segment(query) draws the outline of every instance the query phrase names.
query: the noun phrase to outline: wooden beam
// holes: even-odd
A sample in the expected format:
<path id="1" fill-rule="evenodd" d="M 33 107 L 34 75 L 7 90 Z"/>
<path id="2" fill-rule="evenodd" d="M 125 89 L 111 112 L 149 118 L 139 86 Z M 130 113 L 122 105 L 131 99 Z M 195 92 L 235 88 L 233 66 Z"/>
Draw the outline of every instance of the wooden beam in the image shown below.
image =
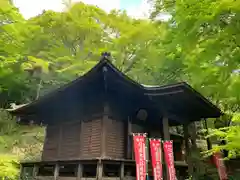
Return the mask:
<path id="1" fill-rule="evenodd" d="M 144 93 L 144 95 L 153 96 L 163 96 L 176 94 L 185 92 L 183 91 L 185 90 L 177 90 L 179 91 L 168 92 L 156 93 L 158 92 L 148 93 Z"/>

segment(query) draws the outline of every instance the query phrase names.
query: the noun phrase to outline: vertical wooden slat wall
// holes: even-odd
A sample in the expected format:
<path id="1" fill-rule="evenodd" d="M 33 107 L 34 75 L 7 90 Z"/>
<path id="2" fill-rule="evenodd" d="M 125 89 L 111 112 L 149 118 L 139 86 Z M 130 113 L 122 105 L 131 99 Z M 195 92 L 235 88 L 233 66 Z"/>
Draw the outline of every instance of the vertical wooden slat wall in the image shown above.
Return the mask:
<path id="1" fill-rule="evenodd" d="M 80 136 L 81 126 L 80 122 L 75 122 L 73 123 L 68 123 L 62 124 L 60 132 L 60 139 L 59 143 L 60 145 L 58 150 L 58 154 L 59 160 L 75 160 L 80 158 Z"/>
<path id="2" fill-rule="evenodd" d="M 125 137 L 124 133 L 125 133 L 124 127 L 124 123 L 125 122 L 112 119 L 107 119 L 105 122 L 105 130 L 106 136 L 105 134 L 106 141 L 106 145 L 105 143 L 106 149 L 106 156 L 112 158 L 123 159 L 125 155 L 125 149 L 124 145 Z"/>
<path id="3" fill-rule="evenodd" d="M 42 160 L 49 161 L 53 160 L 57 160 L 58 158 L 58 146 L 59 132 L 59 126 L 48 126 L 46 129 L 46 136 L 44 144 L 42 156 Z"/>
<path id="4" fill-rule="evenodd" d="M 82 158 L 93 158 L 101 156 L 101 147 L 102 125 L 101 127 L 102 119 L 100 118 L 84 122 L 65 123 L 60 125 L 54 126 L 48 126 L 46 130 L 46 137 L 43 150 L 42 156 L 42 160 L 46 161 L 59 160 L 76 160 Z"/>
<path id="5" fill-rule="evenodd" d="M 81 158 L 91 158 L 100 157 L 101 155 L 101 134 L 102 136 L 101 127 L 102 119 L 100 118 L 98 119 L 96 119 L 89 121 L 82 122 L 82 129 L 81 140 L 82 138 L 81 147 L 82 147 L 81 152 Z"/>
<path id="6" fill-rule="evenodd" d="M 43 150 L 42 156 L 42 160 L 47 161 L 58 160 L 62 160 L 79 159 L 80 157 L 80 133 L 81 131 L 80 122 L 75 122 L 71 123 L 64 123 L 59 125 L 53 126 L 48 126 L 46 130 L 46 137 Z"/>

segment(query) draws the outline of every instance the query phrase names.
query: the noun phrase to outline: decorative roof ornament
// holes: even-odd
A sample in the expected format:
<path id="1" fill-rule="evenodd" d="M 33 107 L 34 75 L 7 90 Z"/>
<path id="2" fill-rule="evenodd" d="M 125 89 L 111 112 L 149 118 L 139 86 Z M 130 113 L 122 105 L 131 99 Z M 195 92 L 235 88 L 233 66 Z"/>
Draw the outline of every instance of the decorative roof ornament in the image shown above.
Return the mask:
<path id="1" fill-rule="evenodd" d="M 109 52 L 103 52 L 102 54 L 101 52 L 101 56 L 102 56 L 100 60 L 101 61 L 105 60 L 109 60 L 111 56 L 111 53 Z"/>
<path id="2" fill-rule="evenodd" d="M 137 118 L 140 120 L 145 121 L 146 120 L 148 116 L 148 112 L 144 109 L 140 109 L 137 113 Z"/>
<path id="3" fill-rule="evenodd" d="M 8 109 L 5 110 L 9 111 L 13 111 L 22 107 L 26 106 L 28 104 L 22 104 L 18 105 L 14 103 L 10 103 L 10 107 L 12 108 Z"/>

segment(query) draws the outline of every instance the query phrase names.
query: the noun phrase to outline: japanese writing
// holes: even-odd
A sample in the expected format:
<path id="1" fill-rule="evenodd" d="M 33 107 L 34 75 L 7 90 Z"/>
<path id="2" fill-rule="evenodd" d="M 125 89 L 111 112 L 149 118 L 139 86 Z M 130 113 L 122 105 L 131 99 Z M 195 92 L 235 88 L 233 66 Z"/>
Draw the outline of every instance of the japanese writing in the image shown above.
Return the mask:
<path id="1" fill-rule="evenodd" d="M 137 179 L 141 180 L 145 180 L 146 176 L 146 157 L 145 153 L 146 151 L 145 149 L 146 141 L 144 136 L 138 135 L 139 136 L 134 136 L 135 140 L 134 142 L 135 156 L 136 165 L 137 175 Z"/>
<path id="2" fill-rule="evenodd" d="M 164 143 L 164 149 L 166 162 L 168 167 L 169 179 L 172 180 L 176 180 L 176 176 L 174 164 L 173 148 L 173 145 L 171 141 L 167 141 L 165 142 Z"/>
<path id="3" fill-rule="evenodd" d="M 153 172 L 154 180 L 162 180 L 162 159 L 161 155 L 162 157 L 161 148 L 161 139 L 151 139 L 150 141 L 150 145 L 152 161 Z"/>

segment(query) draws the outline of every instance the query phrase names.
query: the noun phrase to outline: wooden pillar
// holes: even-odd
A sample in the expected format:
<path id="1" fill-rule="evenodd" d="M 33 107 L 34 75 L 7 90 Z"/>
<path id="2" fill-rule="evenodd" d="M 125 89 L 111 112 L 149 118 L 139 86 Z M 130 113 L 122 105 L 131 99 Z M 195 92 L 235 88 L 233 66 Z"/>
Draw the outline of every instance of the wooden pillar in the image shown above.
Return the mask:
<path id="1" fill-rule="evenodd" d="M 163 140 L 170 140 L 169 126 L 169 122 L 167 117 L 163 117 L 162 120 L 163 135 Z M 168 180 L 170 179 L 168 171 L 167 164 L 165 162 L 165 167 L 166 171 L 165 170 L 167 179 Z M 165 160 L 163 157 L 164 163 L 165 161 Z"/>
<path id="2" fill-rule="evenodd" d="M 59 176 L 59 164 L 56 164 L 54 170 L 54 180 L 57 180 Z"/>
<path id="3" fill-rule="evenodd" d="M 187 162 L 188 166 L 188 172 L 189 176 L 192 176 L 193 174 L 193 166 L 191 160 L 190 146 L 189 141 L 189 133 L 188 124 L 190 123 L 187 123 L 183 125 L 184 134 L 185 148 L 185 161 Z"/>
<path id="4" fill-rule="evenodd" d="M 191 153 L 191 159 L 194 170 L 193 168 L 193 172 L 194 171 L 193 175 L 193 179 L 198 179 L 199 175 L 200 175 L 203 168 L 200 163 L 202 163 L 198 161 L 200 161 L 200 152 L 197 146 L 196 140 L 197 138 L 197 130 L 195 122 L 193 122 L 189 124 L 188 129 L 190 135 L 191 143 L 190 151 Z"/>
<path id="5" fill-rule="evenodd" d="M 123 180 L 124 178 L 124 162 L 121 162 L 120 173 L 120 180 Z"/>
<path id="6" fill-rule="evenodd" d="M 132 147 L 133 149 L 132 142 L 132 124 L 130 119 L 128 116 L 127 127 L 127 159 L 132 159 Z"/>
<path id="7" fill-rule="evenodd" d="M 64 125 L 60 125 L 57 127 L 59 127 L 58 131 L 59 131 L 58 137 L 57 150 L 57 157 L 60 157 L 61 152 L 62 150 L 61 151 L 62 147 L 61 145 L 62 139 L 62 130 L 64 127 Z"/>
<path id="8" fill-rule="evenodd" d="M 83 134 L 85 126 L 84 119 L 81 119 L 80 124 L 81 122 L 80 127 L 81 125 L 80 130 L 81 128 L 80 133 L 80 148 L 79 153 L 80 159 L 83 158 L 84 154 L 84 151 L 83 151 L 85 144 L 83 143 L 84 141 L 84 135 Z"/>
<path id="9" fill-rule="evenodd" d="M 24 169 L 22 165 L 23 164 L 20 164 L 20 171 L 19 180 L 22 180 L 23 179 L 24 171 L 23 173 Z"/>
<path id="10" fill-rule="evenodd" d="M 207 139 L 206 137 L 207 145 L 208 150 L 212 149 L 212 144 L 210 138 L 208 137 Z M 209 133 L 207 121 L 208 120 L 204 119 L 204 128 L 205 128 L 207 132 L 206 131 L 206 135 L 209 135 Z"/>
<path id="11" fill-rule="evenodd" d="M 99 162 L 98 160 L 97 169 L 97 180 L 102 180 L 103 174 L 103 164 L 101 160 Z"/>
<path id="12" fill-rule="evenodd" d="M 169 126 L 169 122 L 167 117 L 163 117 L 162 121 L 163 129 L 163 136 L 164 140 L 170 140 Z"/>
<path id="13" fill-rule="evenodd" d="M 38 172 L 38 167 L 35 163 L 34 165 L 33 170 L 33 178 L 35 178 L 37 176 Z"/>
<path id="14" fill-rule="evenodd" d="M 78 165 L 77 176 L 77 180 L 80 180 L 81 179 L 83 175 L 83 173 L 82 169 L 83 171 L 82 164 L 79 163 Z"/>
<path id="15" fill-rule="evenodd" d="M 190 123 L 188 127 L 188 131 L 190 135 L 190 136 L 192 147 L 195 151 L 197 148 L 196 140 L 197 136 L 197 132 L 195 131 L 197 131 L 196 126 L 194 122 L 193 122 L 191 123 Z"/>
<path id="16" fill-rule="evenodd" d="M 109 112 L 109 107 L 107 103 L 105 103 L 104 106 L 104 111 L 102 121 L 102 130 L 101 145 L 101 156 L 103 159 L 106 155 L 106 133 L 107 129 L 106 128 L 106 124 L 108 120 Z"/>
<path id="17" fill-rule="evenodd" d="M 185 148 L 184 150 L 185 145 L 185 141 L 183 139 L 181 142 L 181 150 L 180 148 L 181 152 L 181 161 L 185 161 Z"/>

